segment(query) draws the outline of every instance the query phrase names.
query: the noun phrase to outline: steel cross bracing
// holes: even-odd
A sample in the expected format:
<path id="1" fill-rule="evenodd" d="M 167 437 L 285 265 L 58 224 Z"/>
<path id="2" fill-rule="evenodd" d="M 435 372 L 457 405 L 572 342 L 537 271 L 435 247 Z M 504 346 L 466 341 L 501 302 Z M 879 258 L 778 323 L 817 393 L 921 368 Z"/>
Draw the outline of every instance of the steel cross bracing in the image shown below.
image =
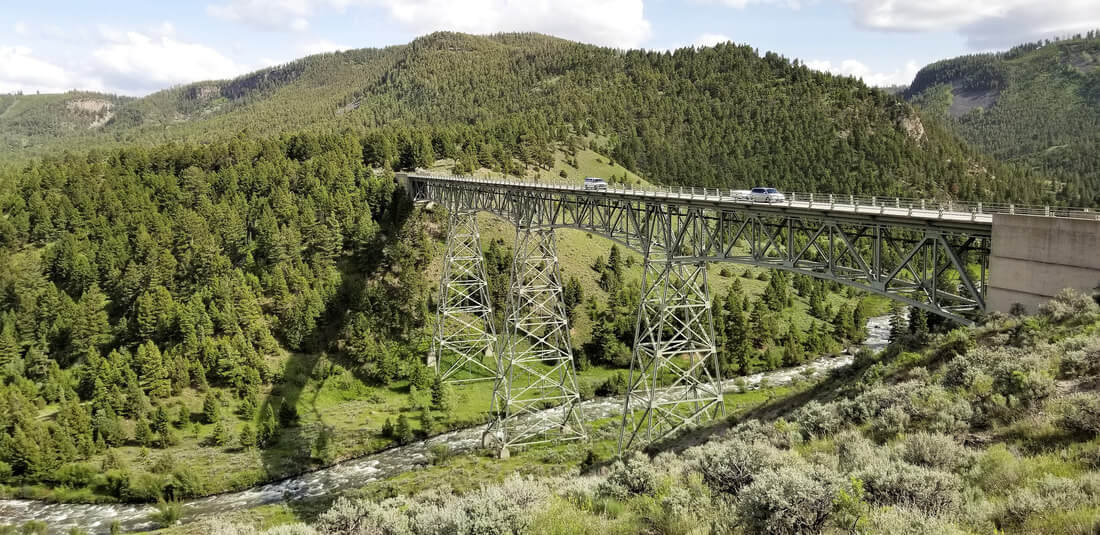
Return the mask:
<path id="1" fill-rule="evenodd" d="M 561 186 L 414 175 L 406 177 L 414 200 L 438 202 L 491 212 L 511 220 L 524 211 L 537 212 L 545 226 L 575 228 L 605 236 L 643 253 L 642 232 L 652 214 L 668 212 L 672 218 L 691 218 L 700 229 L 681 245 L 679 261 L 732 262 L 785 270 L 834 281 L 882 295 L 968 325 L 986 309 L 985 296 L 992 223 L 956 217 L 888 213 L 884 208 L 869 214 L 858 209 L 833 209 L 829 203 L 807 207 L 745 203 L 713 196 L 679 195 L 648 191 L 593 191 Z"/>
<path id="2" fill-rule="evenodd" d="M 429 362 L 435 365 L 436 372 L 444 381 L 457 383 L 496 379 L 497 363 L 493 355 L 493 348 L 496 342 L 486 271 L 480 241 L 476 211 L 455 209 L 450 211 L 446 249 L 440 286 L 435 328 Z"/>
<path id="3" fill-rule="evenodd" d="M 619 453 L 640 444 L 657 441 L 692 424 L 724 414 L 724 410 L 705 260 L 683 255 L 685 247 L 704 227 L 698 218 L 683 218 L 663 207 L 653 206 L 643 220 L 641 232 L 644 261 L 642 284 L 643 292 L 637 319 L 634 345 L 619 441 Z"/>
<path id="4" fill-rule="evenodd" d="M 498 448 L 505 457 L 509 447 L 544 442 L 583 439 L 587 437 L 578 408 L 580 397 L 576 379 L 571 340 L 553 229 L 539 224 L 540 214 L 533 210 L 522 213 L 517 219 L 517 230 L 504 335 L 501 339 L 498 354 L 500 372 L 495 385 L 490 412 L 491 418 L 483 442 Z"/>

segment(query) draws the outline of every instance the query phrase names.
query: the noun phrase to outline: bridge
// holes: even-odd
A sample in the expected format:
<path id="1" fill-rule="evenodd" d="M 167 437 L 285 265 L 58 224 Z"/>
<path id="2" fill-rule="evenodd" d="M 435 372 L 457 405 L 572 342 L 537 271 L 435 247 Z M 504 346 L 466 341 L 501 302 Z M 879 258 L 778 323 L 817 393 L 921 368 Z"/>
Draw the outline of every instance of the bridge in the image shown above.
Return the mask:
<path id="1" fill-rule="evenodd" d="M 641 300 L 619 446 L 621 450 L 664 437 L 692 423 L 723 412 L 706 270 L 708 262 L 731 262 L 783 270 L 840 283 L 884 296 L 967 325 L 988 311 L 1041 302 L 1066 285 L 1092 289 L 1100 280 L 1100 217 L 1092 210 L 791 192 L 785 201 L 772 204 L 752 202 L 729 190 L 669 187 L 644 189 L 622 186 L 597 191 L 569 185 L 412 173 L 397 177 L 415 201 L 441 204 L 449 213 L 447 248 L 431 360 L 447 381 L 494 379 L 493 415 L 485 437 L 507 455 L 508 447 L 545 441 L 586 438 L 574 406 L 579 399 L 553 230 L 567 227 L 600 235 L 641 253 L 644 259 Z M 515 224 L 517 231 L 504 333 L 499 337 L 494 330 L 475 214 L 484 210 Z M 553 404 L 564 410 L 542 411 Z M 496 356 L 492 367 L 484 360 Z"/>

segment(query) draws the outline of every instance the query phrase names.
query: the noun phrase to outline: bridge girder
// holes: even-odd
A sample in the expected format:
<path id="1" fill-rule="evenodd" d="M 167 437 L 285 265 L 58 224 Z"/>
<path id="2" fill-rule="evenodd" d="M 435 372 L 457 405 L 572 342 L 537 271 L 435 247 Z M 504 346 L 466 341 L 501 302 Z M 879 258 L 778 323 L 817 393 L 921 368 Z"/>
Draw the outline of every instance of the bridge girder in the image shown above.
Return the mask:
<path id="1" fill-rule="evenodd" d="M 690 219 L 693 223 L 678 255 L 683 261 L 730 262 L 789 271 L 848 285 L 887 297 L 964 324 L 986 311 L 986 284 L 991 235 L 990 225 L 965 221 L 935 220 L 786 208 L 782 206 L 721 202 L 710 199 L 671 198 L 637 192 L 600 192 L 550 188 L 517 188 L 505 183 L 453 181 L 412 175 L 408 178 L 414 199 L 493 213 L 513 221 L 520 217 L 537 217 L 546 227 L 578 229 L 598 234 L 644 254 L 643 228 L 651 214 L 667 214 L 675 220 Z"/>

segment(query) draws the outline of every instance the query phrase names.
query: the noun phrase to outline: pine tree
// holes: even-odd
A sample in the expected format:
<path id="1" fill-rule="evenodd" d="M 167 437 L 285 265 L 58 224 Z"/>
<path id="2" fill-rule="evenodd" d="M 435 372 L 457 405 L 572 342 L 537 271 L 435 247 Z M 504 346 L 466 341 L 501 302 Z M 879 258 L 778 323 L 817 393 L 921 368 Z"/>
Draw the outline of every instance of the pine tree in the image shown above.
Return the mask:
<path id="1" fill-rule="evenodd" d="M 927 336 L 929 332 L 928 319 L 928 315 L 923 309 L 916 307 L 910 307 L 909 312 L 909 319 L 908 326 L 909 332 L 920 340 L 924 340 Z"/>
<path id="2" fill-rule="evenodd" d="M 279 403 L 278 416 L 279 423 L 283 427 L 290 427 L 296 425 L 298 420 L 298 414 L 297 410 L 293 404 L 288 402 L 284 399 L 280 399 Z"/>
<path id="3" fill-rule="evenodd" d="M 224 422 L 225 421 L 219 420 L 215 425 L 209 440 L 211 444 L 219 446 L 226 446 L 231 442 L 232 438 L 231 434 Z"/>
<path id="4" fill-rule="evenodd" d="M 250 424 L 246 423 L 243 427 L 240 434 L 239 439 L 241 446 L 246 449 L 253 449 L 256 445 L 256 436 L 255 432 Z"/>
<path id="5" fill-rule="evenodd" d="M 107 309 L 109 302 L 106 295 L 100 289 L 98 285 L 93 283 L 81 296 L 74 313 L 71 344 L 76 355 L 83 357 L 93 350 L 97 350 L 111 341 L 111 329 Z"/>
<path id="6" fill-rule="evenodd" d="M 138 417 L 135 427 L 135 440 L 139 445 L 147 447 L 153 444 L 153 432 L 147 420 L 143 417 Z"/>
<path id="7" fill-rule="evenodd" d="M 889 334 L 891 342 L 897 342 L 907 333 L 909 328 L 903 315 L 901 306 L 893 307 L 893 308 L 890 320 L 890 332 Z"/>
<path id="8" fill-rule="evenodd" d="M 413 431 L 405 414 L 401 413 L 398 418 L 394 431 L 394 436 L 398 443 L 403 445 L 410 443 L 415 439 Z"/>
<path id="9" fill-rule="evenodd" d="M 203 414 L 203 422 L 207 424 L 217 423 L 220 419 L 220 403 L 213 392 L 207 392 L 204 398 L 203 406 L 202 410 Z"/>
<path id="10" fill-rule="evenodd" d="M 278 424 L 273 410 L 271 404 L 266 404 L 263 409 L 257 431 L 257 435 L 258 443 L 262 446 L 270 443 L 273 439 L 278 428 Z"/>
<path id="11" fill-rule="evenodd" d="M 187 406 L 181 402 L 178 406 L 177 410 L 175 426 L 182 429 L 191 422 L 191 413 Z"/>
<path id="12" fill-rule="evenodd" d="M 382 436 L 388 438 L 395 438 L 395 428 L 393 422 L 391 418 L 387 418 L 383 424 L 381 431 Z"/>
<path id="13" fill-rule="evenodd" d="M 608 258 L 607 265 L 614 274 L 617 280 L 621 280 L 623 271 L 622 256 L 619 248 L 617 244 L 612 244 L 610 250 Z"/>

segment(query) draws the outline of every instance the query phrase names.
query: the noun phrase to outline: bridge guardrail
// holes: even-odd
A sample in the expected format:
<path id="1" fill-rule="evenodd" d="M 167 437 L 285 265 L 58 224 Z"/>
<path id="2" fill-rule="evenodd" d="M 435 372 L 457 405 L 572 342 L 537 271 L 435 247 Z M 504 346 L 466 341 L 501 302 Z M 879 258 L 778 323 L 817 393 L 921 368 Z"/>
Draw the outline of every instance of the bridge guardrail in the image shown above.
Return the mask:
<path id="1" fill-rule="evenodd" d="M 1100 210 L 1093 208 L 1083 208 L 1020 204 L 975 202 L 946 199 L 928 199 L 840 194 L 797 192 L 786 192 L 785 200 L 770 204 L 778 206 L 838 209 L 860 213 L 883 213 L 916 215 L 946 219 L 980 221 L 990 221 L 993 214 L 1006 214 L 1081 219 L 1100 220 Z M 760 205 L 733 189 L 674 186 L 660 186 L 638 187 L 634 185 L 611 184 L 606 191 L 620 193 L 683 199 L 709 199 Z M 535 181 L 506 178 L 491 178 L 483 179 L 418 171 L 415 175 L 458 181 L 585 191 L 582 186 L 551 181 Z"/>

